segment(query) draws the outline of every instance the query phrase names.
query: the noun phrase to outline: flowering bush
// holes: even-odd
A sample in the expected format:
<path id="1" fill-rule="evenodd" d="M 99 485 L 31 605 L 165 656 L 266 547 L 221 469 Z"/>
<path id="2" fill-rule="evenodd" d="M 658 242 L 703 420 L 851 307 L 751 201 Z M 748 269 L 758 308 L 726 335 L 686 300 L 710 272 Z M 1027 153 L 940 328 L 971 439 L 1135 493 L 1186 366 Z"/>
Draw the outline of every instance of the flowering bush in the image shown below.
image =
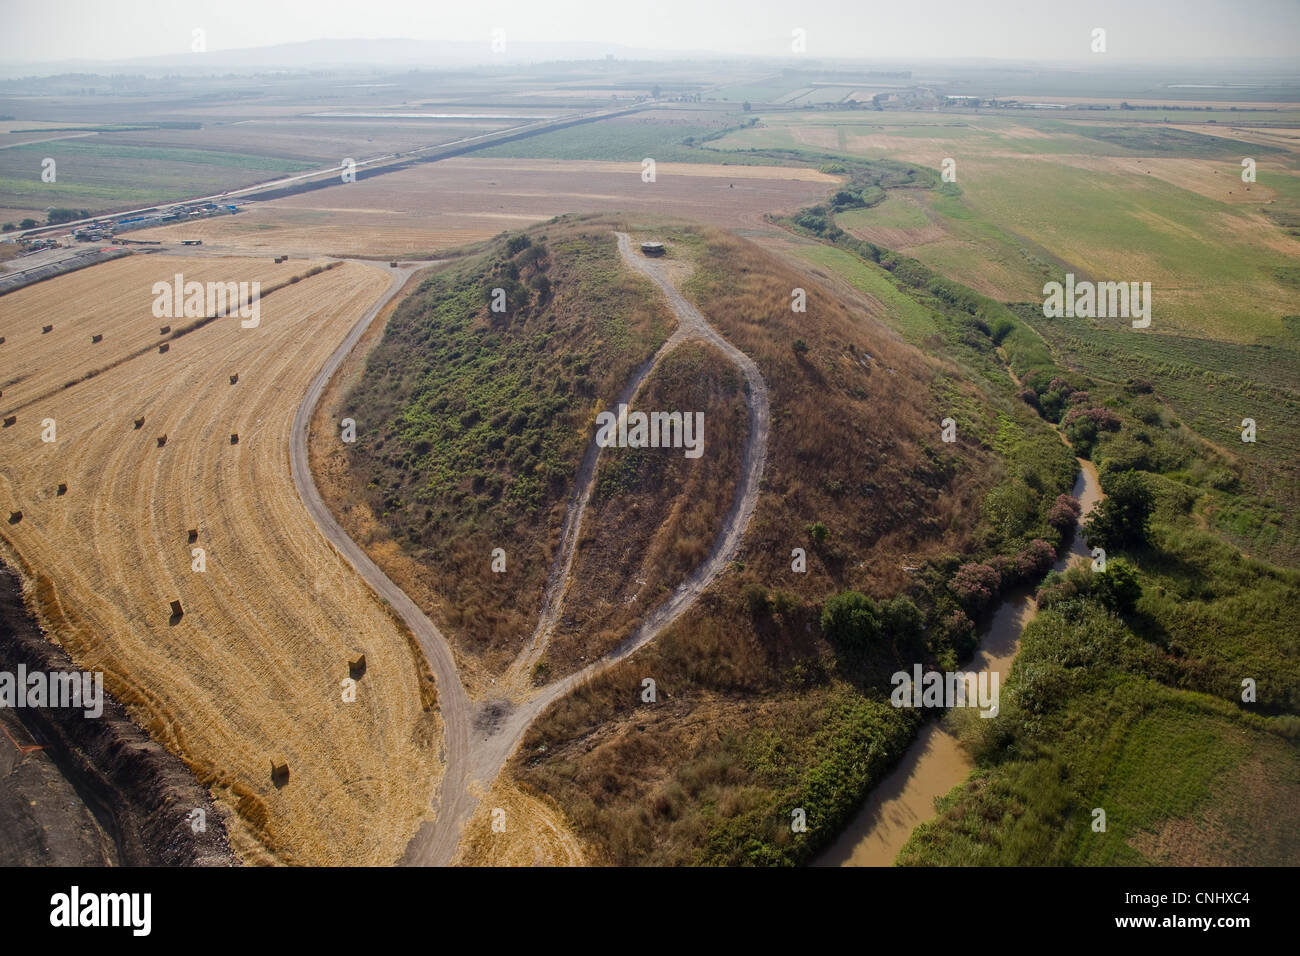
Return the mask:
<path id="1" fill-rule="evenodd" d="M 1051 568 L 1056 559 L 1056 551 L 1048 542 L 1042 539 L 1033 539 L 1025 550 L 1020 552 L 1014 560 L 1013 566 L 1019 578 L 1023 580 L 1034 578 Z"/>
<path id="2" fill-rule="evenodd" d="M 1114 431 L 1120 429 L 1120 420 L 1114 412 L 1104 407 L 1092 407 L 1086 408 L 1079 406 L 1074 406 L 1067 412 L 1062 422 L 1063 427 L 1068 428 L 1083 419 L 1090 421 L 1098 430 L 1105 430 Z"/>
<path id="3" fill-rule="evenodd" d="M 1050 508 L 1047 517 L 1048 524 L 1055 528 L 1063 534 L 1076 525 L 1080 514 L 1080 505 L 1077 499 L 1069 495 L 1061 494 Z"/>
<path id="4" fill-rule="evenodd" d="M 995 568 L 987 564 L 972 562 L 961 566 L 953 577 L 949 584 L 950 590 L 970 609 L 977 612 L 984 607 L 995 597 L 1001 582 L 1001 576 Z"/>

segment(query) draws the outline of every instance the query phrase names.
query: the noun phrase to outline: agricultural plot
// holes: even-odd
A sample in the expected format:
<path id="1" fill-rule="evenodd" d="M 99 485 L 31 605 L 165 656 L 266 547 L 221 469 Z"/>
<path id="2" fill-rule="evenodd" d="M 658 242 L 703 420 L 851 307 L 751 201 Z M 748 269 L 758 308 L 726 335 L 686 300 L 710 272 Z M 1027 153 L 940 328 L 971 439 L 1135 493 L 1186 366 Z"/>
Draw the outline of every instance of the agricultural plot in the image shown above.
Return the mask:
<path id="1" fill-rule="evenodd" d="M 226 249 L 311 254 L 321 252 L 372 256 L 433 254 L 568 213 L 617 211 L 682 215 L 733 228 L 768 229 L 763 215 L 774 210 L 790 210 L 820 200 L 840 179 L 808 168 L 658 163 L 654 183 L 642 182 L 640 156 L 633 162 L 562 161 L 487 159 L 476 155 L 423 164 L 335 189 L 301 194 L 252 206 L 238 215 L 138 231 L 139 238 L 170 240 L 197 237 Z"/>
<path id="2" fill-rule="evenodd" d="M 3 528 L 6 557 L 21 569 L 44 626 L 82 668 L 104 671 L 106 687 L 153 737 L 183 758 L 225 811 L 233 848 L 249 863 L 381 864 L 396 861 L 426 810 L 438 775 L 438 718 L 424 662 L 389 612 L 320 534 L 295 492 L 286 455 L 291 421 L 312 377 L 355 322 L 390 286 L 385 270 L 346 263 L 265 296 L 257 329 L 244 329 L 238 317 L 222 318 L 174 340 L 165 355 L 152 348 L 76 385 L 35 398 L 0 435 L 0 508 L 23 515 Z M 172 271 L 172 262 L 141 257 L 24 289 L 23 318 L 6 305 L 4 322 L 24 330 L 0 347 L 35 380 L 58 382 L 67 363 L 84 364 L 90 340 L 25 334 L 30 316 L 42 313 L 58 327 L 72 289 L 77 301 L 108 303 L 118 323 L 105 329 L 105 344 L 156 331 L 141 270 Z M 196 275 L 232 268 L 257 276 L 262 263 L 186 261 Z M 271 779 L 272 758 L 288 761 L 289 781 Z M 354 674 L 348 662 L 358 652 L 366 654 L 364 672 Z M 57 424 L 54 442 L 41 440 L 46 418 Z M 345 700 L 349 675 L 357 678 L 354 701 Z M 94 273 L 106 267 L 114 281 L 105 287 Z"/>
<path id="3" fill-rule="evenodd" d="M 938 170 L 946 157 L 956 159 L 954 187 L 900 196 L 896 191 L 876 207 L 843 213 L 840 225 L 856 235 L 911 256 L 957 280 L 1003 301 L 1041 299 L 1043 282 L 1069 271 L 1101 280 L 1151 280 L 1156 300 L 1154 321 L 1167 331 L 1244 343 L 1281 332 L 1281 317 L 1293 311 L 1294 290 L 1281 278 L 1300 256 L 1300 243 L 1281 226 L 1296 202 L 1300 163 L 1294 150 L 1251 134 L 1240 140 L 1229 129 L 1213 133 L 1140 124 L 1084 123 L 985 116 L 925 125 L 920 114 L 886 114 L 875 130 L 857 115 L 841 121 L 836 114 L 811 114 L 795 120 L 765 116 L 759 128 L 731 133 L 709 145 L 723 149 L 774 146 L 824 152 L 816 138 L 834 130 L 845 154 L 918 163 Z M 1241 181 L 1243 155 L 1256 159 L 1256 181 Z"/>
<path id="4" fill-rule="evenodd" d="M 104 144 L 92 136 L 16 146 L 0 151 L 0 192 L 7 207 L 83 207 L 94 213 L 175 200 L 227 190 L 315 167 L 312 163 L 232 151 L 180 147 L 165 149 L 142 146 Z M 42 182 L 42 161 L 47 157 L 56 160 L 56 182 Z"/>
<path id="5" fill-rule="evenodd" d="M 111 368 L 167 342 L 195 318 L 160 318 L 153 316 L 154 284 L 161 281 L 173 286 L 175 273 L 182 273 L 187 281 L 261 283 L 263 293 L 317 263 L 300 261 L 276 265 L 267 260 L 134 255 L 27 287 L 4 296 L 0 310 L 0 335 L 6 339 L 0 350 L 4 362 L 0 380 L 0 405 L 6 415 L 25 411 L 69 384 Z M 237 293 L 228 305 L 238 307 Z M 58 289 L 57 299 L 51 297 L 51 289 Z"/>

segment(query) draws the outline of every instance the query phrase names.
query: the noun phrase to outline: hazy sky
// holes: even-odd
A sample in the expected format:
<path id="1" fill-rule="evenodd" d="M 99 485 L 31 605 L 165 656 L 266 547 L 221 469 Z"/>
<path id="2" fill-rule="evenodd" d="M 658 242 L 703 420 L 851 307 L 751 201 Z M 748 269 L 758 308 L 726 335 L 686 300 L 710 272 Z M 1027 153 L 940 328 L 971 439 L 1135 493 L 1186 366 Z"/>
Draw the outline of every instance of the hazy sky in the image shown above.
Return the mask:
<path id="1" fill-rule="evenodd" d="M 398 37 L 489 42 L 493 27 L 502 27 L 510 41 L 601 41 L 662 49 L 703 49 L 740 53 L 789 55 L 793 28 L 806 30 L 808 56 L 903 57 L 985 57 L 1042 60 L 1088 58 L 1091 29 L 1106 28 L 1108 51 L 1114 58 L 1300 55 L 1300 0 L 910 0 L 581 0 L 355 0 L 0 0 L 0 60 L 39 60 L 75 58 L 114 59 L 189 52 L 193 28 L 204 28 L 209 51 L 327 38 Z"/>

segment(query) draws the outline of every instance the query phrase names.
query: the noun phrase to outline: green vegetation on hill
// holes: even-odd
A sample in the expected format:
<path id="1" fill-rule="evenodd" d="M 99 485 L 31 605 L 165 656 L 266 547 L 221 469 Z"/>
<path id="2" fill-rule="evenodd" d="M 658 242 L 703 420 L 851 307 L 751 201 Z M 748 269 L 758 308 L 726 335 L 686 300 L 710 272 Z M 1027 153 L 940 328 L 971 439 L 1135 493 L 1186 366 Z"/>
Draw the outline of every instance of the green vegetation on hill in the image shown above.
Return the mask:
<path id="1" fill-rule="evenodd" d="M 631 373 L 667 337 L 667 311 L 644 282 L 623 269 L 610 231 L 587 231 L 560 223 L 496 242 L 488 251 L 429 278 L 395 313 L 345 404 L 359 424 L 353 466 L 387 532 L 422 565 L 439 574 L 439 591 L 447 597 L 453 626 L 472 627 L 476 650 L 501 649 L 531 626 L 549 564 L 554 505 L 565 497 L 590 435 L 587 427 L 597 410 L 608 405 Z M 489 571 L 489 554 L 496 547 L 506 549 L 510 588 Z M 497 288 L 505 291 L 504 312 L 491 311 Z"/>

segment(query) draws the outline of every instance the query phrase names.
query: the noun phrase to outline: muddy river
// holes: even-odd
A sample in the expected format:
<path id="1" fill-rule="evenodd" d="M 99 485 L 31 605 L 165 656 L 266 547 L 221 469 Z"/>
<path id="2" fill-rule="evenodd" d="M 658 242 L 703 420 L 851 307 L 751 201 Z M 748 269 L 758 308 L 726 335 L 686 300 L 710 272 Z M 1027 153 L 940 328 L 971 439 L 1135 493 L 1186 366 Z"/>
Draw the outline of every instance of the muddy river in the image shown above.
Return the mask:
<path id="1" fill-rule="evenodd" d="M 816 866 L 890 866 L 916 826 L 935 816 L 935 800 L 965 780 L 975 765 L 955 737 L 942 729 L 938 721 L 927 722 L 907 752 L 889 775 L 872 790 L 863 806 L 835 842 L 812 863 Z M 1005 600 L 997 609 L 972 661 L 964 671 L 999 673 L 999 683 L 1004 686 L 1019 646 L 1021 632 L 1038 610 L 1031 594 L 1020 593 Z M 1100 498 L 1100 488 L 1094 464 L 1079 458 L 1080 472 L 1072 492 L 1080 500 L 1082 520 Z M 1054 567 L 1061 571 L 1071 562 L 1091 558 L 1079 533 L 1075 535 L 1069 552 L 1060 556 Z"/>

